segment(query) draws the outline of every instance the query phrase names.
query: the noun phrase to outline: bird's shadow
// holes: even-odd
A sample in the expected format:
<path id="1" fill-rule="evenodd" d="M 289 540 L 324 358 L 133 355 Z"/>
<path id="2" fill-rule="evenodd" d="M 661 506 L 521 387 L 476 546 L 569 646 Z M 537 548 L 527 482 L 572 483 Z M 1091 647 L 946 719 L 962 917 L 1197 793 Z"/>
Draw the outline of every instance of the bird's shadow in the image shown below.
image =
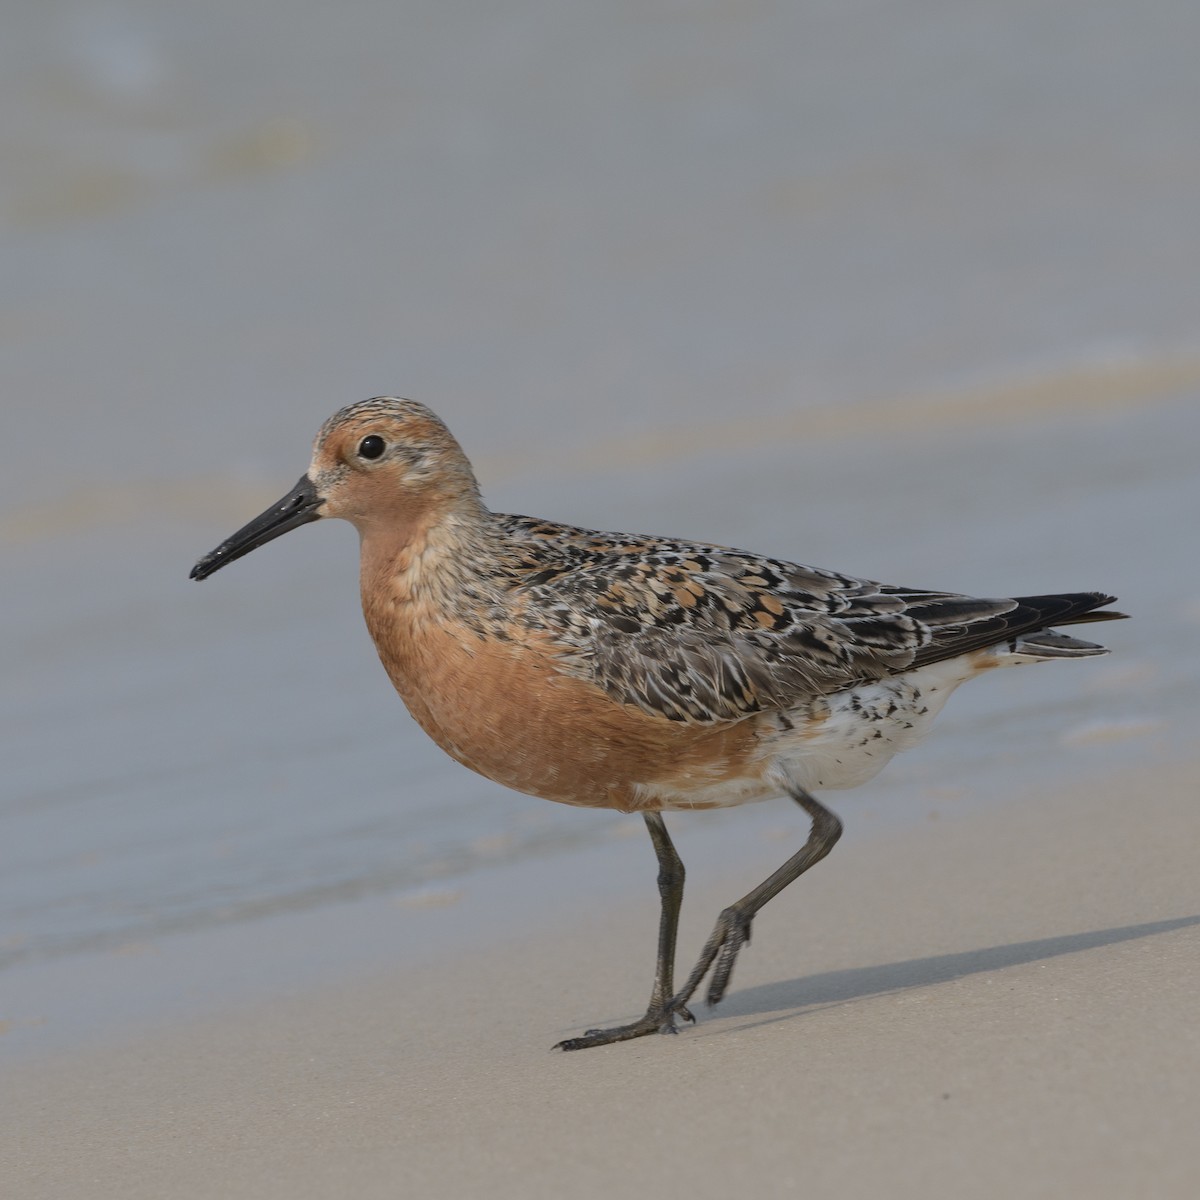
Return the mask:
<path id="1" fill-rule="evenodd" d="M 956 980 L 967 976 L 1033 962 L 1200 925 L 1200 915 L 1184 917 L 1014 943 L 949 954 L 943 954 L 873 966 L 844 969 L 755 986 L 731 994 L 720 1008 L 720 1016 L 736 1018 L 760 1016 L 763 1020 L 738 1022 L 729 1027 L 728 1032 L 794 1018 L 814 1009 Z"/>

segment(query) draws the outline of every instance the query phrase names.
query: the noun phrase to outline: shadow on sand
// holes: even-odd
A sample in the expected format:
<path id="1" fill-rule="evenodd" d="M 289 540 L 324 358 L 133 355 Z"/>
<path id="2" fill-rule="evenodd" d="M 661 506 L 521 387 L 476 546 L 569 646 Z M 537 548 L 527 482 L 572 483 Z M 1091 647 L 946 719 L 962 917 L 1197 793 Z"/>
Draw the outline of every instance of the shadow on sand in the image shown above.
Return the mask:
<path id="1" fill-rule="evenodd" d="M 874 966 L 835 971 L 752 987 L 731 994 L 716 1012 L 723 1017 L 747 1017 L 779 1013 L 762 1021 L 744 1021 L 729 1027 L 728 1031 L 789 1019 L 816 1008 L 946 982 L 972 975 L 1047 959 L 1200 925 L 1200 914 L 1121 927 L 1027 941 L 950 954 L 939 955 Z"/>

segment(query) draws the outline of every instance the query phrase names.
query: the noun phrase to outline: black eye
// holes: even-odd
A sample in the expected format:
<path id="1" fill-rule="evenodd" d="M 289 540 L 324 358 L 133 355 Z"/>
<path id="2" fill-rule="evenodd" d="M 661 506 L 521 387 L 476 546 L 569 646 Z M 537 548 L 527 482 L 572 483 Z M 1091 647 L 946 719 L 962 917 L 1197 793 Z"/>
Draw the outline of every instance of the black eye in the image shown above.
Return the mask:
<path id="1" fill-rule="evenodd" d="M 382 437 L 375 435 L 371 435 L 364 438 L 359 444 L 357 453 L 362 458 L 370 460 L 378 459 L 384 452 L 386 444 Z"/>

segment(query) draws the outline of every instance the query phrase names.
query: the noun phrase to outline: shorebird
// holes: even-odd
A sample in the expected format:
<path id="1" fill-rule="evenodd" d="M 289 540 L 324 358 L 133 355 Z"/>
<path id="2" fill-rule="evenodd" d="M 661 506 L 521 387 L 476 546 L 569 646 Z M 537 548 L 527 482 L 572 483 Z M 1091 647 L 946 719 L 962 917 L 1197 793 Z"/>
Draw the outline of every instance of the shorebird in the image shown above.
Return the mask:
<path id="1" fill-rule="evenodd" d="M 872 778 L 898 752 L 922 739 L 958 684 L 998 666 L 1104 654 L 1106 648 L 1054 631 L 1053 626 L 1118 619 L 1108 594 L 1092 592 L 984 599 L 940 591 L 887 585 L 718 545 L 584 529 L 541 519 L 493 513 L 484 505 L 470 462 L 443 422 L 420 402 L 381 396 L 342 408 L 319 429 L 309 468 L 292 491 L 199 561 L 190 574 L 198 581 L 285 532 L 326 516 L 349 520 L 360 532 L 361 596 L 366 623 L 389 677 L 418 724 L 455 760 L 502 785 L 552 801 L 642 814 L 657 857 L 661 907 L 654 979 L 646 1014 L 632 1022 L 566 1039 L 558 1047 L 575 1050 L 677 1029 L 677 1021 L 694 1021 L 687 1004 L 711 969 L 706 1002 L 720 1002 L 759 909 L 833 849 L 842 822 L 810 792 L 859 785 Z M 661 813 L 734 805 L 788 795 L 812 818 L 806 844 L 769 877 L 723 911 L 683 987 L 673 986 L 676 935 L 685 873 Z"/>

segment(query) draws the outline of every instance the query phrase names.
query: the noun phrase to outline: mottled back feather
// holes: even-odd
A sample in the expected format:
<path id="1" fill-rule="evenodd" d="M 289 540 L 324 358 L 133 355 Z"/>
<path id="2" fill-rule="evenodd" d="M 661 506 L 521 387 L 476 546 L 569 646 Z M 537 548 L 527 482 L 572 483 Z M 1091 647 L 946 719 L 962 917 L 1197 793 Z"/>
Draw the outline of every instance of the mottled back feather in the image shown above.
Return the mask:
<path id="1" fill-rule="evenodd" d="M 606 534 L 520 516 L 497 516 L 510 547 L 520 547 L 507 572 L 515 619 L 550 638 L 562 670 L 595 682 L 616 699 L 673 721 L 700 723 L 731 722 L 766 709 L 787 710 L 868 681 L 1015 638 L 1022 633 L 1087 618 L 1087 611 L 1112 599 L 1099 593 L 1023 599 L 979 599 L 956 594 L 891 586 L 721 546 L 622 534 Z"/>

